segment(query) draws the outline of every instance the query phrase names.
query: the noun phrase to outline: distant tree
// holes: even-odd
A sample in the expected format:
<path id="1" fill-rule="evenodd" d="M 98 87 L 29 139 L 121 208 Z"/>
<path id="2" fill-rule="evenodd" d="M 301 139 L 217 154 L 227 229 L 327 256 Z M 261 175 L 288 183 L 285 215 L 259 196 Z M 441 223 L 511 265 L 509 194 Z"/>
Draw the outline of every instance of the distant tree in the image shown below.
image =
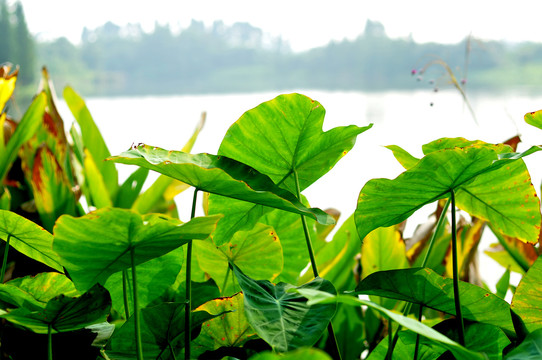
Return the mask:
<path id="1" fill-rule="evenodd" d="M 20 2 L 17 2 L 15 6 L 15 22 L 13 30 L 14 50 L 13 52 L 14 60 L 21 67 L 19 78 L 20 82 L 24 84 L 29 84 L 34 81 L 36 72 L 36 60 L 34 40 L 29 32 L 25 18 L 23 8 Z"/>
<path id="2" fill-rule="evenodd" d="M 8 7 L 6 0 L 0 0 L 0 63 L 11 61 L 9 62 L 13 62 L 13 44 L 12 33 L 11 14 Z"/>

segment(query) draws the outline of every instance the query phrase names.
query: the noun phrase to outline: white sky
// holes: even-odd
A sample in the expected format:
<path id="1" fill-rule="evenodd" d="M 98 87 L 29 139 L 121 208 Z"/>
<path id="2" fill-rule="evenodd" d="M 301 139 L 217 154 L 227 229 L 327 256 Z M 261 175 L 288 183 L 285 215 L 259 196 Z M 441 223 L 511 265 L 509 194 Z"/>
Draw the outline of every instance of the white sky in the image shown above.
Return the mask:
<path id="1" fill-rule="evenodd" d="M 470 33 L 476 38 L 512 41 L 542 41 L 542 27 L 539 20 L 542 8 L 542 2 L 537 0 L 492 1 L 480 0 L 456 0 L 452 1 L 424 0 L 370 0 L 276 0 L 267 2 L 254 0 L 199 0 L 194 1 L 178 0 L 126 1 L 104 0 L 22 0 L 30 31 L 45 38 L 65 36 L 73 42 L 78 42 L 84 25 L 92 29 L 110 21 L 120 25 L 131 23 L 141 23 L 146 30 L 152 30 L 155 22 L 171 24 L 175 27 L 187 27 L 192 19 L 203 21 L 210 26 L 214 20 L 222 20 L 227 24 L 238 22 L 248 22 L 269 34 L 287 39 L 295 52 L 327 44 L 331 40 L 353 39 L 362 33 L 367 19 L 383 22 L 389 37 L 407 37 L 410 33 L 417 42 L 429 41 L 451 43 L 459 42 Z"/>

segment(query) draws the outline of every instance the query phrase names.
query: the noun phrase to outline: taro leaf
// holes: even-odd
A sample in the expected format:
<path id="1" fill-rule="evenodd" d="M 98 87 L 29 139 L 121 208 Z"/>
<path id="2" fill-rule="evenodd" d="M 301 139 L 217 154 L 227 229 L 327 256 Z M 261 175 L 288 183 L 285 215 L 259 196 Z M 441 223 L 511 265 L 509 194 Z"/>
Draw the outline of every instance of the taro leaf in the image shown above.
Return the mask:
<path id="1" fill-rule="evenodd" d="M 62 274 L 54 272 L 55 273 L 40 273 L 35 276 L 28 276 L 11 280 L 6 283 L 0 285 L 0 307 L 3 309 L 12 308 L 23 308 L 33 311 L 43 309 L 48 301 L 59 295 L 74 296 L 79 295 L 71 280 Z"/>
<path id="2" fill-rule="evenodd" d="M 405 150 L 400 147 L 396 145 L 390 145 L 388 146 L 384 146 L 388 149 L 392 151 L 394 156 L 399 163 L 407 170 L 413 167 L 421 160 L 413 156 Z"/>
<path id="3" fill-rule="evenodd" d="M 460 279 L 465 279 L 465 275 L 468 270 L 468 267 L 472 262 L 473 257 L 476 256 L 477 250 L 482 237 L 482 233 L 485 226 L 485 222 L 475 217 L 470 223 L 458 228 L 457 233 L 457 264 L 459 276 Z M 453 261 L 452 252 L 450 251 L 446 254 L 445 265 L 446 271 L 444 275 L 453 279 Z"/>
<path id="4" fill-rule="evenodd" d="M 209 301 L 197 308 L 196 311 L 200 310 L 213 314 L 223 313 L 221 316 L 207 321 L 203 323 L 200 335 L 192 342 L 192 349 L 193 355 L 215 350 L 221 347 L 240 347 L 251 337 L 256 334 L 248 322 L 244 310 L 243 297 L 243 293 L 238 293 L 231 297 L 225 297 Z"/>
<path id="5" fill-rule="evenodd" d="M 345 295 L 334 295 L 325 292 L 312 289 L 298 289 L 294 290 L 309 299 L 308 305 L 343 303 L 350 306 L 361 306 L 365 305 L 377 311 L 383 315 L 398 323 L 398 324 L 435 342 L 449 350 L 458 358 L 467 360 L 474 359 L 479 360 L 486 359 L 484 355 L 468 349 L 464 347 L 442 334 L 418 321 L 393 312 L 381 306 L 370 301 L 360 299 L 356 297 Z"/>
<path id="6" fill-rule="evenodd" d="M 163 303 L 159 305 L 142 309 L 140 322 L 143 352 L 144 359 L 172 359 L 182 353 L 184 348 L 185 319 L 185 302 L 181 303 Z M 121 328 L 115 331 L 106 348 L 106 352 L 111 359 L 123 356 L 127 358 L 135 358 L 136 354 L 136 345 L 134 341 L 134 317 L 132 316 Z M 217 316 L 209 314 L 205 311 L 197 311 L 192 313 L 192 337 L 204 322 Z M 175 353 L 174 355 L 170 354 L 172 349 Z"/>
<path id="7" fill-rule="evenodd" d="M 496 284 L 496 295 L 501 298 L 503 299 L 505 298 L 507 293 L 510 286 L 510 270 L 511 269 L 507 268 L 502 276 Z"/>
<path id="8" fill-rule="evenodd" d="M 17 126 L 15 131 L 8 142 L 3 152 L 0 152 L 0 182 L 2 182 L 6 176 L 17 156 L 19 148 L 33 136 L 42 124 L 42 120 L 46 104 L 46 95 L 42 92 L 34 99 Z"/>
<path id="9" fill-rule="evenodd" d="M 408 333 L 412 333 L 415 337 L 417 335 L 407 330 L 399 332 L 397 341 L 393 349 L 392 360 L 400 360 L 412 358 L 415 351 L 415 340 L 414 343 Z M 436 344 L 429 342 L 420 342 L 418 350 L 418 360 L 437 360 L 447 349 Z M 378 343 L 377 347 L 373 350 L 371 352 L 367 360 L 378 360 L 385 359 L 388 350 L 389 342 L 389 338 L 386 337 Z"/>
<path id="10" fill-rule="evenodd" d="M 504 358 L 506 360 L 538 360 L 542 358 L 542 329 L 537 329 L 528 334 L 521 344 L 508 353 Z"/>
<path id="11" fill-rule="evenodd" d="M 72 88 L 68 86 L 63 90 L 63 96 L 74 117 L 79 125 L 84 145 L 88 150 L 92 156 L 99 171 L 102 175 L 105 186 L 112 197 L 116 194 L 118 186 L 118 175 L 114 164 L 109 162 L 104 161 L 110 154 L 105 142 L 88 109 L 84 101 Z"/>
<path id="12" fill-rule="evenodd" d="M 48 231 L 52 231 L 55 222 L 62 214 L 76 215 L 75 195 L 67 177 L 52 151 L 47 147 L 40 147 L 37 151 L 33 162 L 32 179 L 31 184 L 34 196 L 35 203 L 43 225 Z"/>
<path id="13" fill-rule="evenodd" d="M 465 347 L 472 351 L 483 353 L 489 360 L 501 360 L 504 348 L 510 344 L 510 341 L 504 333 L 497 327 L 486 324 L 476 323 L 465 323 Z M 453 338 L 457 336 L 456 326 L 457 322 L 453 319 L 449 319 L 441 322 L 432 328 L 449 337 Z M 406 332 L 403 337 L 403 340 L 410 345 L 415 345 L 416 341 L 416 335 L 411 332 Z M 434 345 L 434 343 L 423 338 L 421 341 L 424 347 Z"/>
<path id="14" fill-rule="evenodd" d="M 50 324 L 52 329 L 53 333 L 62 332 L 74 331 L 96 323 L 105 322 L 111 306 L 111 300 L 106 289 L 97 284 L 79 297 L 68 297 L 64 295 L 60 295 L 48 301 L 44 308 L 40 310 L 29 309 L 25 308 L 19 308 L 0 315 L 3 318 L 15 324 L 26 327 L 36 333 L 46 334 Z"/>
<path id="15" fill-rule="evenodd" d="M 408 268 L 409 264 L 406 255 L 405 243 L 395 225 L 387 228 L 380 228 L 370 233 L 364 240 L 361 247 L 362 280 L 374 272 L 387 270 Z"/>
<path id="16" fill-rule="evenodd" d="M 88 149 L 84 149 L 84 159 L 83 163 L 86 185 L 88 189 L 89 205 L 92 205 L 97 208 L 111 207 L 113 204 L 112 195 L 106 186 L 105 180 L 97 163 Z"/>
<path id="17" fill-rule="evenodd" d="M 155 212 L 156 207 L 160 206 L 161 203 L 165 203 L 165 207 L 174 206 L 175 204 L 173 198 L 190 186 L 170 177 L 161 174 L 151 186 L 135 200 L 132 208 L 142 214 L 150 212 Z M 197 138 L 205 123 L 206 114 L 204 112 L 200 121 L 191 137 L 181 150 L 184 152 L 190 152 Z"/>
<path id="18" fill-rule="evenodd" d="M 170 252 L 138 265 L 136 268 L 138 291 L 138 304 L 139 308 L 144 308 L 162 295 L 175 281 L 177 276 L 181 269 L 184 258 L 184 253 L 182 248 L 178 248 Z M 122 271 L 112 274 L 105 283 L 105 286 L 111 294 L 113 308 L 124 315 L 124 301 Z M 130 314 L 133 313 L 133 308 L 132 271 L 127 271 L 127 280 Z"/>
<path id="19" fill-rule="evenodd" d="M 316 253 L 316 261 L 320 275 L 333 283 L 338 292 L 345 291 L 354 288 L 356 284 L 354 276 L 354 269 L 360 262 L 355 258 L 360 252 L 360 240 L 358 238 L 353 216 L 350 216 L 343 224 L 335 234 L 330 242 L 326 242 L 324 246 Z M 300 247 L 299 254 L 301 259 L 300 264 L 306 263 L 306 245 L 297 239 L 296 243 Z M 304 283 L 313 278 L 312 271 L 307 271 L 301 279 L 299 283 Z M 288 260 L 285 265 L 285 269 L 291 261 L 291 257 L 287 256 L 284 249 L 285 256 Z M 285 247 L 283 238 L 281 236 L 281 244 Z M 301 261 L 305 256 L 305 262 Z M 283 273 L 279 278 L 283 279 Z"/>
<path id="20" fill-rule="evenodd" d="M 473 215 L 490 222 L 502 233 L 519 238 L 524 241 L 535 242 L 538 238 L 540 227 L 540 204 L 523 161 L 513 161 L 540 149 L 532 148 L 521 154 L 499 154 L 503 146 L 475 145 L 464 148 L 446 149 L 429 153 L 414 166 L 393 180 L 385 179 L 372 179 L 361 190 L 355 215 L 358 232 L 361 239 L 378 227 L 394 225 L 406 219 L 422 206 L 448 196 L 451 190 L 456 192 L 458 206 Z"/>
<path id="21" fill-rule="evenodd" d="M 522 319 L 528 331 L 531 332 L 542 327 L 542 294 L 540 286 L 542 282 L 542 259 L 540 256 L 522 278 L 514 294 L 511 306 L 512 310 Z"/>
<path id="22" fill-rule="evenodd" d="M 265 352 L 259 353 L 251 357 L 250 360 L 330 360 L 332 359 L 328 354 L 321 350 L 316 348 L 301 348 L 282 354 L 278 354 L 271 352 Z"/>
<path id="23" fill-rule="evenodd" d="M 533 244 L 523 242 L 517 239 L 507 236 L 502 235 L 495 231 L 493 233 L 500 243 L 498 244 L 491 245 L 491 249 L 485 252 L 486 254 L 505 268 L 510 267 L 512 271 L 515 271 L 523 275 L 538 258 L 538 253 Z M 493 230 L 492 226 L 489 227 Z"/>
<path id="24" fill-rule="evenodd" d="M 4 210 L 0 210 L 0 237 L 4 242 L 10 236 L 10 245 L 23 254 L 60 272 L 63 272 L 63 268 L 60 262 L 60 257 L 52 250 L 53 237 L 49 232 L 33 222 L 21 216 L 9 211 Z"/>
<path id="25" fill-rule="evenodd" d="M 257 224 L 252 230 L 237 232 L 229 242 L 218 247 L 213 244 L 211 240 L 194 243 L 200 268 L 208 274 L 213 279 L 219 287 L 223 296 L 229 296 L 240 290 L 234 283 L 232 274 L 230 274 L 229 262 L 233 262 L 249 276 L 253 278 L 269 280 L 275 279 L 283 269 L 283 260 L 281 244 L 273 228 L 262 224 Z"/>
<path id="26" fill-rule="evenodd" d="M 539 111 L 530 112 L 525 114 L 524 117 L 525 122 L 540 129 L 542 129 L 542 110 L 537 110 Z"/>
<path id="27" fill-rule="evenodd" d="M 373 126 L 359 127 L 354 125 L 334 128 L 324 133 L 322 129 L 325 111 L 320 103 L 300 94 L 286 94 L 261 104 L 255 108 L 246 112 L 228 130 L 220 146 L 218 153 L 244 163 L 269 176 L 273 182 L 296 194 L 295 172 L 299 178 L 299 185 L 301 191 L 316 181 L 326 173 L 354 146 L 357 136 Z"/>
<path id="28" fill-rule="evenodd" d="M 224 218 L 219 221 L 217 228 L 213 236 L 213 241 L 219 246 L 230 241 L 236 232 L 245 230 L 249 230 L 253 228 L 262 216 L 272 211 L 278 212 L 281 216 L 284 212 L 267 207 L 262 205 L 234 199 L 214 194 L 210 194 L 208 198 L 208 215 L 224 214 Z M 299 214 L 287 213 L 288 218 L 292 218 L 292 215 L 301 222 Z"/>
<path id="29" fill-rule="evenodd" d="M 169 176 L 207 192 L 227 196 L 233 198 L 309 216 L 324 224 L 334 223 L 333 218 L 319 209 L 309 209 L 299 202 L 294 195 L 278 187 L 266 176 L 246 165 L 226 157 L 207 154 L 189 154 L 178 151 L 170 151 L 146 145 L 142 145 L 133 148 L 117 156 L 111 157 L 110 160 L 121 163 L 142 166 Z"/>
<path id="30" fill-rule="evenodd" d="M 331 282 L 321 278 L 317 278 L 306 284 L 296 287 L 282 282 L 275 285 L 267 281 L 254 280 L 246 276 L 236 265 L 232 264 L 233 270 L 243 291 L 245 298 L 244 302 L 246 315 L 249 322 L 259 336 L 263 339 L 277 352 L 284 352 L 305 346 L 312 346 L 320 337 L 328 325 L 336 310 L 336 304 L 309 306 L 301 294 L 291 291 L 291 289 L 303 289 L 320 290 L 327 294 L 337 294 Z"/>
<path id="31" fill-rule="evenodd" d="M 143 168 L 138 168 L 129 176 L 119 188 L 116 199 L 115 203 L 115 207 L 126 208 L 131 208 L 134 203 L 139 195 L 150 170 Z M 140 213 L 146 213 L 145 211 Z"/>
<path id="32" fill-rule="evenodd" d="M 375 273 L 369 276 L 360 283 L 356 289 L 356 294 L 376 295 L 410 302 L 450 314 L 455 316 L 455 310 L 452 279 L 442 277 L 428 268 L 414 268 L 412 269 L 393 270 Z M 477 286 L 466 282 L 459 282 L 459 290 L 463 318 L 500 327 L 509 334 L 515 334 L 510 312 L 510 306 L 507 302 Z"/>
<path id="33" fill-rule="evenodd" d="M 104 283 L 110 275 L 131 267 L 131 251 L 134 251 L 136 265 L 163 255 L 171 251 L 193 239 L 203 239 L 208 237 L 214 229 L 219 217 L 202 217 L 196 218 L 184 224 L 178 220 L 169 218 L 158 214 L 141 215 L 131 210 L 114 208 L 103 208 L 79 218 L 68 216 L 62 216 L 57 222 L 54 229 L 54 241 L 53 248 L 59 255 L 78 289 L 84 291 L 96 283 Z"/>

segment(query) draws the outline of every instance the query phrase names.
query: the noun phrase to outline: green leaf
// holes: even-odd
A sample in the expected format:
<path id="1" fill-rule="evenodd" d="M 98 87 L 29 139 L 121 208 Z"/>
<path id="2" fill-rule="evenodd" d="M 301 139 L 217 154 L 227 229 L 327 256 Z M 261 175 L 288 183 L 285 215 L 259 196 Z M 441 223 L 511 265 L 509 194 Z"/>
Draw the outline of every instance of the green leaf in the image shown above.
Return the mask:
<path id="1" fill-rule="evenodd" d="M 170 151 L 145 145 L 141 145 L 127 151 L 118 156 L 111 157 L 110 160 L 121 163 L 142 166 L 169 176 L 207 192 L 227 196 L 233 198 L 305 215 L 313 218 L 324 224 L 334 223 L 333 218 L 319 209 L 309 209 L 299 202 L 294 195 L 276 186 L 269 178 L 246 165 L 223 156 L 216 156 L 208 154 L 189 154 L 178 151 Z"/>
<path id="2" fill-rule="evenodd" d="M 531 332 L 542 327 L 542 298 L 540 289 L 540 285 L 542 282 L 542 259 L 540 256 L 522 278 L 514 294 L 511 305 L 512 310 L 521 317 L 528 331 Z"/>
<path id="3" fill-rule="evenodd" d="M 211 314 L 216 314 L 223 313 L 220 317 L 213 318 L 203 323 L 200 335 L 192 342 L 192 347 L 193 355 L 207 351 L 212 351 L 222 347 L 241 347 L 247 340 L 255 335 L 254 331 L 247 320 L 244 309 L 244 298 L 242 293 L 238 293 L 231 297 L 224 297 L 207 302 L 196 309 L 196 311 L 205 311 Z"/>
<path id="4" fill-rule="evenodd" d="M 328 325 L 336 310 L 336 304 L 317 306 L 309 306 L 301 295 L 290 290 L 293 289 L 310 289 L 323 290 L 323 292 L 335 294 L 336 292 L 332 284 L 326 280 L 318 278 L 304 285 L 297 287 L 282 282 L 274 285 L 268 281 L 257 281 L 246 276 L 234 263 L 232 267 L 245 297 L 244 305 L 247 318 L 257 334 L 269 344 L 275 351 L 284 352 L 305 346 L 312 346 L 320 337 Z"/>
<path id="5" fill-rule="evenodd" d="M 81 133 L 85 148 L 90 152 L 98 170 L 102 175 L 104 183 L 111 197 L 115 197 L 118 187 L 118 174 L 114 164 L 109 162 L 103 161 L 111 155 L 100 132 L 93 119 L 84 101 L 72 88 L 68 86 L 63 90 L 63 97 L 80 127 Z"/>
<path id="6" fill-rule="evenodd" d="M 131 174 L 119 188 L 116 199 L 115 203 L 115 207 L 126 208 L 131 208 L 134 203 L 138 197 L 144 184 L 150 170 L 143 168 L 138 168 Z"/>
<path id="7" fill-rule="evenodd" d="M 62 214 L 76 215 L 76 198 L 71 185 L 56 158 L 49 148 L 45 147 L 40 147 L 36 153 L 33 165 L 31 186 L 33 191 L 35 203 L 43 225 L 48 231 L 52 231 L 55 222 Z"/>
<path id="8" fill-rule="evenodd" d="M 10 239 L 10 245 L 23 254 L 56 270 L 63 273 L 63 268 L 60 263 L 60 259 L 56 253 L 52 250 L 53 237 L 49 232 L 33 222 L 21 216 L 9 211 L 4 210 L 0 210 L 0 238 L 6 242 L 9 235 Z"/>
<path id="9" fill-rule="evenodd" d="M 542 129 L 542 110 L 537 110 L 539 111 L 530 112 L 525 114 L 524 117 L 525 122 L 540 129 Z"/>
<path id="10" fill-rule="evenodd" d="M 511 269 L 507 268 L 502 276 L 499 280 L 496 285 L 496 295 L 501 298 L 504 299 L 508 290 L 510 283 L 510 270 Z"/>
<path id="11" fill-rule="evenodd" d="M 298 174 L 301 191 L 306 188 L 325 174 L 354 146 L 357 136 L 373 126 L 359 127 L 354 125 L 334 128 L 326 132 L 322 130 L 325 112 L 321 104 L 303 95 L 297 94 L 288 94 L 279 96 L 272 100 L 265 102 L 243 114 L 240 119 L 229 128 L 220 146 L 218 153 L 244 163 L 269 176 L 273 182 L 296 194 L 294 172 Z"/>
<path id="12" fill-rule="evenodd" d="M 506 360 L 537 360 L 542 358 L 542 329 L 539 328 L 531 332 L 525 339 L 521 344 L 507 354 L 504 358 Z"/>
<path id="13" fill-rule="evenodd" d="M 173 349 L 175 356 L 179 356 L 183 351 L 184 347 L 185 319 L 185 303 L 164 303 L 159 305 L 146 308 L 141 310 L 141 334 L 144 359 L 172 359 L 171 349 Z M 118 355 L 125 356 L 128 358 L 135 358 L 136 352 L 136 348 L 134 340 L 134 317 L 132 316 L 121 328 L 115 331 L 106 348 L 106 352 L 112 359 L 116 359 Z M 212 315 L 204 311 L 197 311 L 192 313 L 192 334 L 195 334 L 194 330 L 199 328 L 201 324 L 215 317 L 217 315 Z"/>
<path id="14" fill-rule="evenodd" d="M 398 323 L 398 324 L 435 342 L 449 350 L 458 358 L 463 359 L 473 359 L 481 360 L 486 358 L 481 354 L 470 350 L 462 346 L 444 335 L 416 320 L 400 315 L 372 302 L 360 299 L 356 297 L 344 295 L 334 295 L 322 291 L 311 289 L 297 289 L 296 291 L 309 299 L 308 305 L 325 304 L 335 304 L 338 302 L 353 306 L 360 306 L 365 305 L 377 311 L 383 315 Z"/>
<path id="15" fill-rule="evenodd" d="M 132 208 L 138 212 L 144 214 L 150 212 L 158 212 L 152 209 L 155 209 L 163 203 L 167 206 L 174 205 L 174 197 L 189 187 L 190 186 L 165 175 L 160 175 L 150 187 L 135 200 Z M 190 152 L 205 122 L 206 113 L 203 113 L 199 123 L 197 125 L 191 137 L 181 150 L 184 152 Z"/>
<path id="16" fill-rule="evenodd" d="M 369 276 L 360 283 L 356 289 L 356 294 L 376 295 L 401 300 L 407 301 L 450 314 L 455 315 L 453 284 L 452 279 L 442 277 L 428 268 L 416 268 L 412 269 L 393 270 L 375 273 Z M 500 298 L 475 285 L 464 282 L 459 282 L 459 290 L 463 318 L 500 327 L 513 337 L 515 333 L 511 317 L 509 304 Z"/>
<path id="17" fill-rule="evenodd" d="M 316 348 L 301 348 L 282 354 L 278 354 L 271 352 L 262 352 L 255 355 L 250 358 L 250 360 L 330 360 L 332 359 L 328 354 L 321 350 Z"/>
<path id="18" fill-rule="evenodd" d="M 15 324 L 26 327 L 36 333 L 46 334 L 50 324 L 54 333 L 59 332 L 65 332 L 77 330 L 96 323 L 104 322 L 109 314 L 111 304 L 111 300 L 107 291 L 101 285 L 97 284 L 79 297 L 74 298 L 61 295 L 49 300 L 42 310 L 36 310 L 24 308 L 19 308 L 0 315 L 3 318 Z"/>
<path id="19" fill-rule="evenodd" d="M 395 226 L 384 228 L 380 228 L 370 233 L 364 240 L 361 247 L 362 280 L 374 272 L 389 270 L 409 268 L 409 264 L 406 255 L 405 243 L 400 233 Z"/>
<path id="20" fill-rule="evenodd" d="M 540 205 L 524 163 L 512 160 L 531 153 L 531 149 L 522 154 L 515 154 L 505 157 L 501 156 L 502 146 L 474 145 L 470 147 L 446 149 L 429 153 L 412 168 L 406 171 L 393 180 L 385 179 L 372 179 L 364 186 L 359 196 L 355 217 L 359 235 L 362 239 L 370 232 L 379 227 L 394 225 L 406 219 L 422 206 L 448 196 L 451 190 L 455 191 L 458 206 L 472 215 L 492 223 L 500 232 L 527 241 L 533 242 L 537 240 L 540 229 Z"/>
<path id="21" fill-rule="evenodd" d="M 416 335 L 408 330 L 399 331 L 397 342 L 393 350 L 392 356 L 392 360 L 400 360 L 413 358 L 416 344 L 412 342 L 412 338 L 409 333 Z M 434 343 L 427 341 L 419 343 L 418 354 L 418 360 L 437 360 L 447 349 Z M 389 344 L 389 338 L 387 337 L 379 342 L 376 348 L 372 350 L 367 360 L 381 360 L 386 358 Z"/>
<path id="22" fill-rule="evenodd" d="M 43 92 L 36 96 L 18 124 L 13 134 L 7 144 L 4 151 L 0 152 L 0 182 L 3 182 L 6 176 L 17 156 L 20 147 L 31 138 L 42 124 L 43 115 L 45 110 L 46 102 L 46 96 Z"/>
<path id="23" fill-rule="evenodd" d="M 130 252 L 133 248 L 136 265 L 163 255 L 171 251 L 193 239 L 206 239 L 214 229 L 219 216 L 195 218 L 189 222 L 184 224 L 180 221 L 156 214 L 142 215 L 128 209 L 104 208 L 78 218 L 63 216 L 58 220 L 54 230 L 54 241 L 53 248 L 57 252 L 77 287 L 81 291 L 88 289 L 97 282 L 103 284 L 109 276 L 116 272 L 131 268 Z"/>
<path id="24" fill-rule="evenodd" d="M 392 151 L 394 156 L 399 163 L 407 170 L 413 167 L 421 160 L 413 156 L 405 150 L 400 147 L 396 145 L 390 145 L 388 146 L 384 146 L 388 149 Z"/>
<path id="25" fill-rule="evenodd" d="M 183 248 L 178 248 L 170 252 L 138 265 L 136 269 L 138 293 L 138 304 L 139 308 L 143 308 L 150 304 L 157 299 L 175 282 L 176 278 L 180 271 L 184 260 Z M 124 300 L 122 271 L 112 274 L 107 280 L 104 286 L 109 290 L 112 300 L 113 308 L 124 315 Z M 134 310 L 133 303 L 132 274 L 131 270 L 127 272 L 128 297 L 130 313 Z"/>
<path id="26" fill-rule="evenodd" d="M 240 289 L 234 285 L 233 276 L 230 272 L 229 263 L 233 262 L 249 276 L 253 278 L 273 280 L 281 273 L 283 266 L 283 260 L 281 244 L 273 228 L 262 224 L 257 224 L 252 230 L 237 232 L 229 242 L 218 247 L 210 240 L 195 243 L 194 247 L 200 268 L 204 271 L 213 279 L 219 287 L 223 296 L 230 296 Z"/>

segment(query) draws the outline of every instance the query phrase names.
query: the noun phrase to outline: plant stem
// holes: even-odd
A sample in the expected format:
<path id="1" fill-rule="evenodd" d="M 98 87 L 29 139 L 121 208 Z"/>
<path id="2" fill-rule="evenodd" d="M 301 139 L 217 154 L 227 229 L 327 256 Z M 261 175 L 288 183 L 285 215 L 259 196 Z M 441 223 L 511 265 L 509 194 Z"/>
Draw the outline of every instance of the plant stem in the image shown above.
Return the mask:
<path id="1" fill-rule="evenodd" d="M 3 283 L 7 265 L 7 261 L 10 243 L 11 234 L 8 234 L 8 235 L 5 246 L 3 259 L 0 276 L 0 282 Z"/>
<path id="2" fill-rule="evenodd" d="M 126 321 L 130 316 L 129 306 L 128 295 L 128 272 L 125 268 L 122 273 L 123 289 L 124 305 Z"/>
<path id="3" fill-rule="evenodd" d="M 132 247 L 130 251 L 131 255 L 132 281 L 133 291 L 133 295 L 134 319 L 135 329 L 136 351 L 138 360 L 143 360 L 143 354 L 141 334 L 140 323 L 140 316 L 138 303 L 137 286 L 136 270 L 135 259 L 135 251 Z"/>
<path id="4" fill-rule="evenodd" d="M 53 359 L 52 346 L 52 325 L 50 322 L 48 325 L 48 360 L 52 360 Z"/>
<path id="5" fill-rule="evenodd" d="M 459 343 L 464 346 L 465 345 L 464 328 L 464 323 L 461 311 L 460 297 L 459 292 L 459 283 L 458 264 L 457 247 L 456 228 L 455 205 L 455 195 L 453 190 L 449 192 L 451 195 L 452 217 L 452 246 L 453 268 L 453 278 L 454 300 L 455 304 L 456 316 L 458 323 Z"/>
<path id="6" fill-rule="evenodd" d="M 191 285 L 191 279 L 192 245 L 192 240 L 189 240 L 187 244 L 186 276 L 186 289 L 185 318 L 185 360 L 190 360 L 191 352 Z M 195 188 L 193 198 L 191 214 L 191 219 L 195 218 L 195 211 L 197 199 L 198 188 Z"/>
<path id="7" fill-rule="evenodd" d="M 304 232 L 305 237 L 310 259 L 311 265 L 313 272 L 315 278 L 319 277 L 318 271 L 315 258 L 307 222 L 304 215 L 300 215 Z M 332 349 L 336 352 L 331 356 L 335 359 L 341 359 L 340 351 L 335 335 L 331 320 L 328 325 L 328 333 L 330 340 L 332 343 Z M 293 172 L 295 181 L 297 196 L 298 199 L 301 203 L 301 194 L 298 175 L 295 169 L 291 172 Z"/>
<path id="8" fill-rule="evenodd" d="M 451 201 L 450 197 L 445 204 L 437 222 L 435 229 L 430 239 L 427 251 L 422 262 L 421 268 L 426 267 L 430 254 L 432 250 L 437 236 L 441 231 L 444 225 L 444 221 Z M 399 325 L 394 335 L 390 355 L 392 351 L 398 339 L 398 332 L 403 328 Z M 407 316 L 411 309 L 413 303 L 408 303 L 405 308 L 402 315 Z M 419 314 L 421 314 L 423 308 L 421 304 L 420 307 Z M 417 344 L 419 341 L 419 334 L 417 334 Z M 419 321 L 421 321 L 421 316 L 419 316 Z"/>

